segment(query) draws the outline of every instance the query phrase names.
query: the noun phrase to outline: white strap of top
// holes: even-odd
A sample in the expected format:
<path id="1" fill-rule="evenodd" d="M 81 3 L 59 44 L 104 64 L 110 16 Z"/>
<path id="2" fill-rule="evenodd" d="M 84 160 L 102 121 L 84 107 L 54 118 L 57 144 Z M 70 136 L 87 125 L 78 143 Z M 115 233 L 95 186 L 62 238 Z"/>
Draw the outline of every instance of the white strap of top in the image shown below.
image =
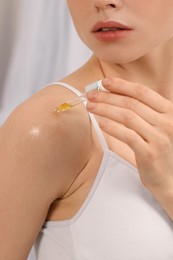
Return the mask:
<path id="1" fill-rule="evenodd" d="M 93 125 L 96 131 L 96 132 L 101 144 L 104 151 L 109 149 L 107 143 L 103 134 L 93 114 L 89 113 L 89 115 L 91 119 Z M 59 85 L 64 87 L 71 91 L 78 96 L 82 95 L 80 94 L 82 93 L 70 85 L 66 83 L 62 82 L 54 82 L 46 86 L 53 85 Z M 86 102 L 84 102 L 85 107 L 86 106 Z"/>

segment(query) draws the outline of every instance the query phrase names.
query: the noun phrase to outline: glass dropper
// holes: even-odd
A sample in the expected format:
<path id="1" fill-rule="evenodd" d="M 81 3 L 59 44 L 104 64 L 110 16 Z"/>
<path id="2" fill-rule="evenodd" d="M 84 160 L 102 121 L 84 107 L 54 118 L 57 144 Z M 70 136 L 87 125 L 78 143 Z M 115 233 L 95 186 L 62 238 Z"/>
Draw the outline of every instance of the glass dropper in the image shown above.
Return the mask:
<path id="1" fill-rule="evenodd" d="M 100 91 L 104 91 L 106 90 L 102 85 L 102 81 L 100 80 L 98 81 L 97 81 L 86 86 L 85 88 L 85 92 L 83 93 L 79 96 L 58 106 L 55 109 L 56 112 L 58 113 L 63 112 L 73 107 L 86 101 L 86 94 L 91 91 L 96 90 Z"/>

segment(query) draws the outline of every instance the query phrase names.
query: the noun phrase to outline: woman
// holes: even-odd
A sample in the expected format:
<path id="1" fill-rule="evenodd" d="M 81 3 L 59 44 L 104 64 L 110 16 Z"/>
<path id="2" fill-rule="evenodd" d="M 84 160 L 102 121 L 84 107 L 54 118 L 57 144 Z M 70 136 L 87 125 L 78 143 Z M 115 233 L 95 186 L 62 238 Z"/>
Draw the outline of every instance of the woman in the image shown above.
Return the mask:
<path id="1" fill-rule="evenodd" d="M 25 260 L 35 241 L 37 259 L 86 260 L 104 259 L 133 260 L 166 260 L 173 259 L 173 152 L 173 74 L 173 31 L 172 0 L 143 1 L 133 0 L 129 1 L 113 0 L 67 0 L 79 36 L 93 52 L 93 56 L 83 67 L 59 82 L 46 87 L 34 95 L 15 110 L 2 127 L 0 135 L 1 147 L 0 169 L 1 178 L 0 223 L 1 237 L 0 245 L 1 259 Z M 88 93 L 87 110 L 93 114 L 88 114 L 83 104 L 58 114 L 53 110 L 56 106 L 84 92 L 85 86 L 100 79 L 107 92 L 92 91 Z"/>

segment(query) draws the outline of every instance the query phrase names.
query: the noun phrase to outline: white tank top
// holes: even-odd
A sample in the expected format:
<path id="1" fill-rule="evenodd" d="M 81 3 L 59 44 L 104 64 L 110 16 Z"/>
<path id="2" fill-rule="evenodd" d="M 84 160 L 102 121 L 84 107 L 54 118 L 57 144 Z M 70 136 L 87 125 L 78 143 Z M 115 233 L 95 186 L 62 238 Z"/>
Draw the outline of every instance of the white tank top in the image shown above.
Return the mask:
<path id="1" fill-rule="evenodd" d="M 63 221 L 46 221 L 39 234 L 35 243 L 35 249 L 37 260 L 173 260 L 173 224 L 162 208 L 150 193 L 145 189 L 140 180 L 137 169 L 116 154 L 109 150 L 105 139 L 93 115 L 90 115 L 93 124 L 103 149 L 104 155 L 95 181 L 85 201 L 80 209 L 75 216 L 70 219 Z M 81 93 L 69 85 L 59 82 L 55 83 L 61 85 L 69 89 L 79 96 Z"/>

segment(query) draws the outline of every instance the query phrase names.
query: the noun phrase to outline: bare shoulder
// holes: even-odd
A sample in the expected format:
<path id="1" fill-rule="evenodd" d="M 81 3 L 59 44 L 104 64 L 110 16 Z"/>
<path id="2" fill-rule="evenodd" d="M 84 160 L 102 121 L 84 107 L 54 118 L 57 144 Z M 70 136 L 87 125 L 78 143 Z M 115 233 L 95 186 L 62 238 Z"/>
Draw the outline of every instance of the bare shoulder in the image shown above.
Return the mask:
<path id="1" fill-rule="evenodd" d="M 51 86 L 45 88 L 38 92 L 14 110 L 0 130 L 0 176 L 1 180 L 0 189 L 0 211 L 5 213 L 0 216 L 1 231 L 4 242 L 0 241 L 0 249 L 5 259 L 11 259 L 10 250 L 16 253 L 16 258 L 13 252 L 13 259 L 21 259 L 25 259 L 27 254 L 35 239 L 44 221 L 50 205 L 55 198 L 60 197 L 78 175 L 86 163 L 90 155 L 90 138 L 89 119 L 87 114 L 83 105 L 77 107 L 64 113 L 57 115 L 54 109 L 57 105 L 69 99 L 74 98 L 74 94 L 67 89 L 55 86 Z M 21 242 L 23 245 L 23 253 L 20 247 Z M 21 231 L 19 236 L 18 232 L 19 227 Z M 10 235 L 13 228 L 14 234 Z"/>
<path id="2" fill-rule="evenodd" d="M 57 114 L 55 111 L 55 107 L 67 100 L 74 98 L 75 95 L 70 91 L 64 88 L 53 85 L 38 92 L 14 110 L 1 129 L 0 135 L 2 139 L 3 147 L 3 154 L 9 153 L 10 161 L 19 157 L 18 160 L 27 161 L 32 161 L 31 168 L 37 165 L 42 170 L 46 167 L 47 169 L 45 174 L 55 167 L 56 169 L 61 165 L 62 169 L 65 162 L 66 168 L 68 164 L 70 169 L 72 165 L 74 170 L 80 171 L 77 168 L 82 166 L 75 166 L 76 162 L 79 165 L 82 158 L 80 157 L 84 156 L 83 161 L 87 153 L 81 154 L 81 148 L 85 145 L 86 149 L 90 137 L 89 124 L 89 119 L 87 114 L 83 105 L 81 105 L 66 112 Z"/>

